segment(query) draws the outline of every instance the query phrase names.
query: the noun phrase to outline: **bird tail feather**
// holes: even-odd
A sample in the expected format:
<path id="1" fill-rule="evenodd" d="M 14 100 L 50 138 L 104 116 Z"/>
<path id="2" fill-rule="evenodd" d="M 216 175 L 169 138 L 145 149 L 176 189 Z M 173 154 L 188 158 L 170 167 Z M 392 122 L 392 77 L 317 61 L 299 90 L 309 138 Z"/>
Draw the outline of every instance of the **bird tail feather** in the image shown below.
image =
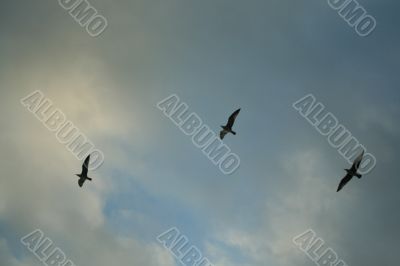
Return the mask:
<path id="1" fill-rule="evenodd" d="M 92 181 L 92 178 L 87 177 L 86 179 L 90 181 Z"/>
<path id="2" fill-rule="evenodd" d="M 231 131 L 232 134 L 235 135 L 236 135 L 236 132 L 235 131 Z"/>
<path id="3" fill-rule="evenodd" d="M 359 179 L 363 176 L 361 174 L 356 173 L 356 175 Z"/>

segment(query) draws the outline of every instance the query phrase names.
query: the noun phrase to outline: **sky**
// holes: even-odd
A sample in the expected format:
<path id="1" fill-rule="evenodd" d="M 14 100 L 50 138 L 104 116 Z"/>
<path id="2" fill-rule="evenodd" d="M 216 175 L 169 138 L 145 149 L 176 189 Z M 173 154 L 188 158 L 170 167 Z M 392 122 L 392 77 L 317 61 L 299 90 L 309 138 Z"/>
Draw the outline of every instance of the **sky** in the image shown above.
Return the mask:
<path id="1" fill-rule="evenodd" d="M 360 37 L 325 0 L 299 1 L 289 0 L 251 1 L 225 0 L 118 0 L 114 1 L 94 0 L 89 1 L 109 23 L 102 35 L 92 37 L 54 0 L 30 1 L 3 1 L 0 11 L 0 265 L 9 266 L 38 266 L 43 265 L 19 240 L 38 228 L 77 265 L 116 265 L 177 266 L 182 264 L 156 238 L 174 226 L 216 266 L 306 266 L 315 264 L 291 240 L 310 228 L 350 266 L 398 265 L 400 215 L 398 211 L 400 200 L 396 152 L 400 147 L 398 73 L 400 59 L 398 25 L 400 2 L 393 0 L 358 0 L 377 21 L 376 29 L 368 37 Z M 174 93 L 216 133 L 234 110 L 242 108 L 234 127 L 237 136 L 228 135 L 224 141 L 241 159 L 240 168 L 231 175 L 224 175 L 157 107 L 157 103 Z M 291 105 L 307 94 L 312 94 L 378 159 L 375 169 L 361 179 L 354 179 L 338 194 L 336 189 L 349 164 Z M 104 165 L 88 174 L 94 179 L 79 189 L 76 174 L 80 172 L 82 163 L 19 101 L 38 89 L 105 154 Z"/>

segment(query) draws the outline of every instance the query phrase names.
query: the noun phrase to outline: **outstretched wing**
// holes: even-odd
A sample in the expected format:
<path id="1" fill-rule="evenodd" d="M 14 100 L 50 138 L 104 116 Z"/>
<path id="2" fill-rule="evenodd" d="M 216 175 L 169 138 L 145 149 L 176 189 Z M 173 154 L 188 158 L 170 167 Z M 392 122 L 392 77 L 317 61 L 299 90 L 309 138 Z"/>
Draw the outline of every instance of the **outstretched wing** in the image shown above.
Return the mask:
<path id="1" fill-rule="evenodd" d="M 241 109 L 236 110 L 231 116 L 230 116 L 228 120 L 227 127 L 232 128 L 237 116 L 239 113 Z"/>
<path id="2" fill-rule="evenodd" d="M 349 174 L 347 174 L 341 181 L 338 187 L 337 192 L 339 192 L 352 178 L 353 177 Z"/>
<path id="3" fill-rule="evenodd" d="M 83 165 L 82 166 L 82 176 L 85 176 L 86 178 L 88 171 L 88 167 L 90 160 L 90 153 L 85 160 Z"/>
<path id="4" fill-rule="evenodd" d="M 221 130 L 220 133 L 220 139 L 223 140 L 225 136 L 225 135 L 229 132 L 225 130 Z"/>
<path id="5" fill-rule="evenodd" d="M 362 161 L 364 153 L 364 149 L 361 154 L 355 159 L 353 165 L 352 164 L 352 169 L 355 173 L 358 170 Z"/>

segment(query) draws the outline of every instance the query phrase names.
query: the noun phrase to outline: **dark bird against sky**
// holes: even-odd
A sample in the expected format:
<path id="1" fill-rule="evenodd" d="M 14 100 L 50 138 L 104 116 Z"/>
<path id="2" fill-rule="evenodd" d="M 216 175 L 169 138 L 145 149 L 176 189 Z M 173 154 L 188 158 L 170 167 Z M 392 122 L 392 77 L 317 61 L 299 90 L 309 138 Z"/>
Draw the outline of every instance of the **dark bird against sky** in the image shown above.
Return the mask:
<path id="1" fill-rule="evenodd" d="M 347 172 L 346 176 L 342 179 L 337 190 L 338 193 L 354 176 L 357 176 L 359 179 L 363 176 L 357 172 L 360 166 L 362 159 L 363 159 L 364 151 L 354 160 L 354 162 L 351 168 L 352 169 L 345 169 L 346 173 Z"/>
<path id="2" fill-rule="evenodd" d="M 81 174 L 76 174 L 76 175 L 81 178 L 78 181 L 79 186 L 82 187 L 85 181 L 87 180 L 92 181 L 92 179 L 88 177 L 88 167 L 90 160 L 90 153 L 85 160 L 82 166 L 82 170 Z"/>
<path id="3" fill-rule="evenodd" d="M 231 134 L 236 135 L 236 132 L 232 130 L 232 128 L 236 119 L 236 118 L 239 113 L 241 109 L 238 109 L 229 117 L 228 122 L 225 126 L 221 126 L 222 129 L 224 129 L 220 131 L 220 138 L 221 140 L 224 139 L 225 135 L 229 133 L 233 133 Z"/>

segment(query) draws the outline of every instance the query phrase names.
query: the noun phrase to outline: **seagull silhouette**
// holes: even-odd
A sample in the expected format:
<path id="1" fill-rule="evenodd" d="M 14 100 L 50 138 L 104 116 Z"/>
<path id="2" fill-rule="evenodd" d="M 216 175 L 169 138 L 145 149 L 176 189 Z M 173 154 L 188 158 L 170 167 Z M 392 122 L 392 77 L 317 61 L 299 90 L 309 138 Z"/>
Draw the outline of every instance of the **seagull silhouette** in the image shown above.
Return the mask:
<path id="1" fill-rule="evenodd" d="M 85 181 L 87 180 L 92 181 L 92 179 L 87 176 L 88 172 L 88 167 L 90 159 L 90 153 L 85 160 L 82 166 L 82 170 L 81 174 L 77 174 L 75 175 L 81 178 L 78 181 L 79 187 L 82 187 Z"/>
<path id="2" fill-rule="evenodd" d="M 359 179 L 363 176 L 357 172 L 360 166 L 362 159 L 363 159 L 364 151 L 354 160 L 352 167 L 350 168 L 352 169 L 345 169 L 346 173 L 347 172 L 346 176 L 342 179 L 338 187 L 337 192 L 338 192 L 355 176 L 357 176 Z"/>
<path id="3" fill-rule="evenodd" d="M 232 130 L 232 128 L 234 124 L 235 120 L 241 109 L 238 109 L 230 116 L 226 125 L 221 127 L 223 130 L 220 131 L 220 138 L 221 140 L 224 139 L 225 135 L 229 133 L 233 133 L 231 134 L 236 135 L 236 132 Z"/>

